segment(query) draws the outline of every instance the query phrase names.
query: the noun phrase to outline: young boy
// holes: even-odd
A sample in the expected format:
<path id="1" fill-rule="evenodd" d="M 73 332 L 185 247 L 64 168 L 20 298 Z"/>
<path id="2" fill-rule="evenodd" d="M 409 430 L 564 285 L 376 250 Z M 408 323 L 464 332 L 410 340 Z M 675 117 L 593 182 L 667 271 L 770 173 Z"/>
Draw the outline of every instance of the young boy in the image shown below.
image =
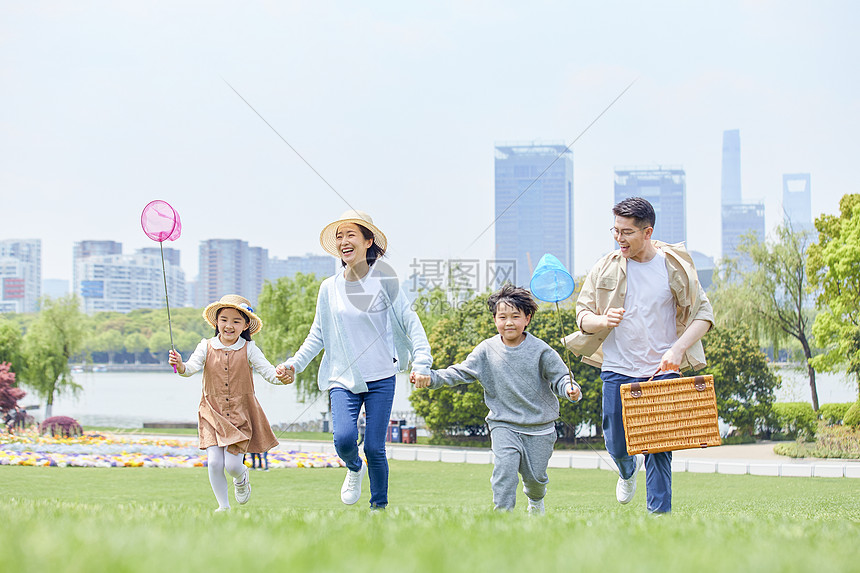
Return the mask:
<path id="1" fill-rule="evenodd" d="M 511 510 L 515 507 L 518 472 L 522 474 L 524 492 L 528 498 L 528 513 L 544 514 L 544 498 L 548 481 L 546 470 L 556 438 L 554 423 L 559 415 L 559 404 L 556 395 L 574 402 L 581 400 L 581 388 L 571 378 L 567 368 L 558 353 L 543 341 L 525 332 L 538 307 L 528 290 L 507 284 L 489 297 L 488 302 L 499 335 L 482 341 L 463 362 L 440 370 L 431 370 L 430 376 L 412 373 L 411 382 L 418 388 L 436 388 L 480 381 L 484 389 L 484 400 L 489 409 L 486 420 L 490 429 L 494 466 L 491 482 L 496 510 Z"/>

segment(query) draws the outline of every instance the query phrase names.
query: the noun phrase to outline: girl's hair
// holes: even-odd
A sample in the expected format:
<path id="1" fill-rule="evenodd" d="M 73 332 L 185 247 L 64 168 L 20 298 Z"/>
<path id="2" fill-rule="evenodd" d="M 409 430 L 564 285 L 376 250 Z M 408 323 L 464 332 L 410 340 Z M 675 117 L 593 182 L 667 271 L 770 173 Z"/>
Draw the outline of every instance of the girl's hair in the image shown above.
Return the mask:
<path id="1" fill-rule="evenodd" d="M 368 249 L 366 253 L 366 261 L 368 265 L 372 265 L 377 259 L 382 257 L 385 252 L 376 242 L 374 233 L 369 229 L 362 225 L 357 223 L 353 223 L 359 228 L 365 240 L 373 239 L 373 243 Z M 342 266 L 345 267 L 346 263 L 341 259 Z"/>
<path id="2" fill-rule="evenodd" d="M 488 306 L 494 317 L 496 313 L 496 308 L 499 303 L 504 303 L 516 309 L 530 317 L 534 315 L 538 309 L 538 305 L 529 291 L 521 287 L 516 287 L 509 283 L 505 283 L 500 290 L 492 294 L 488 299 Z"/>
<path id="3" fill-rule="evenodd" d="M 251 341 L 252 340 L 249 327 L 241 332 L 240 336 L 247 341 Z M 244 319 L 246 323 L 246 325 L 250 325 L 250 320 L 247 314 L 240 310 L 234 308 Z M 221 307 L 216 313 L 216 324 L 222 310 L 226 308 L 232 308 L 234 307 Z M 216 325 L 215 330 L 215 334 L 217 337 L 220 333 Z"/>

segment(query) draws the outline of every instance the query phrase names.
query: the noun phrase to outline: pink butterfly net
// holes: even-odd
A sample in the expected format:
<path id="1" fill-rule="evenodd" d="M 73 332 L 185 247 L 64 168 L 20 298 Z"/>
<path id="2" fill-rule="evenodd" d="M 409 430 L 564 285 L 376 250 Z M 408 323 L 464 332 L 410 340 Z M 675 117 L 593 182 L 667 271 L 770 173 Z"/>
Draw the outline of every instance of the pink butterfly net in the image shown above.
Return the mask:
<path id="1" fill-rule="evenodd" d="M 146 235 L 151 239 L 160 243 L 163 275 L 165 292 L 165 300 L 167 312 L 171 346 L 174 351 L 175 349 L 172 333 L 166 272 L 164 268 L 163 242 L 166 240 L 173 241 L 179 238 L 181 233 L 181 223 L 179 215 L 167 202 L 160 200 L 154 200 L 147 204 L 141 213 L 141 226 Z M 173 366 L 174 372 L 178 369 Z"/>
<path id="2" fill-rule="evenodd" d="M 155 200 L 147 204 L 141 215 L 141 225 L 146 235 L 151 239 L 160 243 L 166 240 L 173 241 L 179 238 L 181 233 L 181 223 L 179 215 L 167 202 L 160 200 Z"/>

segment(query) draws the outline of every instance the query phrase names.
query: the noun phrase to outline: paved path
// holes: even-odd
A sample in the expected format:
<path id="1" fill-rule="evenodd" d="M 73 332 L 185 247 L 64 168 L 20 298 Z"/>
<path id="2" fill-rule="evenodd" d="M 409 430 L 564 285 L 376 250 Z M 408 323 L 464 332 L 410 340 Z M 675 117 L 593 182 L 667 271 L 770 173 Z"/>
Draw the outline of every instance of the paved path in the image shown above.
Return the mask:
<path id="1" fill-rule="evenodd" d="M 709 473 L 801 477 L 835 477 L 860 478 L 860 461 L 836 460 L 825 460 L 816 458 L 796 459 L 778 455 L 773 452 L 774 443 L 766 442 L 746 445 L 730 445 L 711 448 L 674 451 L 672 465 L 675 472 Z M 492 452 L 487 448 L 464 448 L 398 444 L 387 444 L 388 457 L 395 460 L 490 464 L 492 460 Z M 563 468 L 602 469 L 617 471 L 613 462 L 605 450 L 556 450 L 550 461 L 550 467 Z M 280 439 L 280 445 L 282 449 L 310 452 L 334 453 L 334 446 L 332 442 Z"/>

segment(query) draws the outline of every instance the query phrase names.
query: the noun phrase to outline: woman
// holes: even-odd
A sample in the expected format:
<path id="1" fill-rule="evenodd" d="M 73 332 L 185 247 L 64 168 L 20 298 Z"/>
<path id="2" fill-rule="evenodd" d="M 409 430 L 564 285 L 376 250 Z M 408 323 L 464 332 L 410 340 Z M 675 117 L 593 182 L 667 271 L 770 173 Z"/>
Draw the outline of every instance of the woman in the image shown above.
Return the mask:
<path id="1" fill-rule="evenodd" d="M 329 391 L 332 411 L 334 442 L 338 455 L 346 464 L 348 471 L 341 490 L 341 498 L 344 504 L 355 504 L 361 496 L 361 483 L 365 473 L 369 473 L 371 493 L 370 503 L 371 509 L 384 509 L 388 503 L 388 466 L 385 447 L 386 433 L 394 397 L 396 372 L 406 370 L 412 362 L 412 372 L 428 375 L 432 364 L 430 350 L 424 329 L 389 266 L 376 262 L 385 253 L 387 239 L 368 214 L 362 211 L 350 210 L 321 230 L 320 242 L 324 250 L 341 259 L 343 271 L 323 281 L 319 292 L 314 320 L 309 334 L 295 355 L 278 368 L 291 380 L 296 372 L 301 372 L 320 351 L 325 350 L 319 371 L 318 382 L 320 390 Z M 357 443 L 357 420 L 363 405 L 366 413 L 365 452 L 367 465 L 361 460 Z"/>

